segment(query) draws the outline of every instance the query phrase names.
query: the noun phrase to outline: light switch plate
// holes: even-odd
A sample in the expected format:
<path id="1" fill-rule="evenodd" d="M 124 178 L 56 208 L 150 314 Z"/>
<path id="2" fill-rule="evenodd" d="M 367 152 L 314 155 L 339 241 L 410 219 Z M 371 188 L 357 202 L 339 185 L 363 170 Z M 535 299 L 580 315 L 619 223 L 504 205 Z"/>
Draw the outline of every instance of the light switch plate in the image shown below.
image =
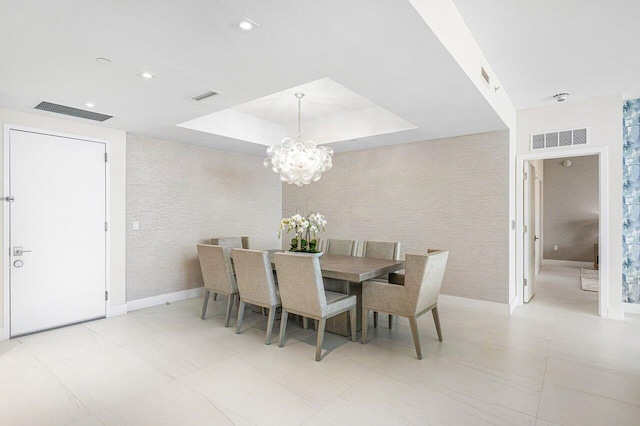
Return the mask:
<path id="1" fill-rule="evenodd" d="M 133 222 L 133 230 L 139 230 L 139 222 L 135 221 L 137 222 Z"/>

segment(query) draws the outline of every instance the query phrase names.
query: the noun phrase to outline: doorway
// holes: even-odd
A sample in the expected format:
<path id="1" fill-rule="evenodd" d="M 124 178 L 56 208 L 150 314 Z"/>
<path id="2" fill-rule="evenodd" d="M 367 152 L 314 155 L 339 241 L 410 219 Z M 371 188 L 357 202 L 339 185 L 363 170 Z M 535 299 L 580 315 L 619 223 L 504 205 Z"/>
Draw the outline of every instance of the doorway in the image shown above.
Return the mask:
<path id="1" fill-rule="evenodd" d="M 526 303 L 525 277 L 531 276 L 525 257 L 525 244 L 527 240 L 525 234 L 525 211 L 526 207 L 525 198 L 524 174 L 529 162 L 538 163 L 545 160 L 563 161 L 575 157 L 592 156 L 597 166 L 597 199 L 598 205 L 595 211 L 591 211 L 592 217 L 588 219 L 576 219 L 575 222 L 585 224 L 590 221 L 590 226 L 597 228 L 595 239 L 600 249 L 596 255 L 593 245 L 590 249 L 591 256 L 588 261 L 582 261 L 584 266 L 593 268 L 593 260 L 598 255 L 597 288 L 597 311 L 600 316 L 608 316 L 608 256 L 606 248 L 608 247 L 608 186 L 607 153 L 606 147 L 595 147 L 591 148 L 554 150 L 517 156 L 517 175 L 521 177 L 521 185 L 516 185 L 516 218 L 517 224 L 516 228 L 521 234 L 522 238 L 516 239 L 516 301 L 519 306 Z M 550 240 L 549 235 L 545 235 L 544 229 L 548 228 L 547 219 L 540 213 L 539 238 L 536 242 L 533 235 L 531 239 L 539 244 L 541 254 L 550 247 L 558 246 L 557 252 L 562 251 L 562 245 L 553 241 L 557 234 Z M 532 186 L 534 194 L 538 189 L 542 195 L 537 209 L 538 213 L 545 210 L 547 201 L 545 194 L 549 192 L 548 183 L 545 179 L 540 179 L 539 187 Z M 546 265 L 567 267 L 563 262 L 557 263 L 553 262 L 542 262 L 540 272 L 542 274 Z M 529 257 L 532 268 L 535 276 L 535 260 Z M 549 278 L 548 274 L 543 277 L 547 289 Z M 536 293 L 536 284 L 534 279 L 532 293 Z M 591 297 L 579 297 L 586 300 L 593 299 L 593 293 Z M 580 282 L 579 268 L 576 280 Z M 535 195 L 529 199 L 536 199 Z M 568 266 L 581 266 L 578 264 L 572 265 Z M 591 311 L 596 312 L 594 307 Z"/>
<path id="2" fill-rule="evenodd" d="M 10 250 L 5 255 L 5 320 L 5 329 L 9 324 L 10 338 L 102 317 L 106 315 L 107 284 L 107 142 L 14 127 L 5 130 L 5 201 L 5 248 Z"/>
<path id="3" fill-rule="evenodd" d="M 599 210 L 599 187 L 598 156 L 589 156 L 567 157 L 530 161 L 524 170 L 536 170 L 533 181 L 524 180 L 525 185 L 530 184 L 531 190 L 524 189 L 525 199 L 524 220 L 527 225 L 527 213 L 531 211 L 532 226 L 535 230 L 535 235 L 530 235 L 535 241 L 535 260 L 525 256 L 524 271 L 529 271 L 538 294 L 536 300 L 542 300 L 546 307 L 561 307 L 566 309 L 595 314 L 597 310 L 599 276 L 598 265 Z M 531 300 L 527 295 L 528 285 L 525 281 L 525 303 Z M 544 180 L 545 190 L 539 191 Z"/>

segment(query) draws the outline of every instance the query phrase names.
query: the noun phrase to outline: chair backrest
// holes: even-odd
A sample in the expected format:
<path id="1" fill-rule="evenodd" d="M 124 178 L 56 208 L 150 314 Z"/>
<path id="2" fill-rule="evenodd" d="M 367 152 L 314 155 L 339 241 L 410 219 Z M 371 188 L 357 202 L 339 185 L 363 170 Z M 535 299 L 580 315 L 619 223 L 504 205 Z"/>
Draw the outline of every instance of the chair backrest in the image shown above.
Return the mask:
<path id="1" fill-rule="evenodd" d="M 318 257 L 306 255 L 283 253 L 274 253 L 274 259 L 278 278 L 278 282 L 283 309 L 304 315 L 308 314 L 315 317 L 321 317 L 327 308 L 326 296 Z"/>
<path id="2" fill-rule="evenodd" d="M 447 251 L 438 251 L 425 255 L 415 255 L 407 254 L 405 257 L 405 278 L 404 285 L 409 295 L 409 299 L 415 302 L 415 314 L 419 313 L 437 303 L 443 279 L 449 252 Z"/>
<path id="3" fill-rule="evenodd" d="M 326 243 L 326 249 L 325 253 L 333 255 L 356 256 L 358 244 L 358 242 L 353 240 L 328 239 Z"/>
<path id="4" fill-rule="evenodd" d="M 241 299 L 245 302 L 259 305 L 260 306 L 274 306 L 280 303 L 275 284 L 272 267 L 268 252 L 264 251 L 239 249 L 232 249 L 232 255 L 236 276 L 236 280 Z"/>
<path id="5" fill-rule="evenodd" d="M 364 241 L 363 244 L 363 257 L 393 260 L 399 260 L 400 256 L 400 242 L 386 242 Z"/>
<path id="6" fill-rule="evenodd" d="M 237 292 L 237 286 L 230 260 L 229 248 L 215 245 L 198 244 L 197 247 L 205 288 L 221 294 L 231 294 Z"/>
<path id="7" fill-rule="evenodd" d="M 317 238 L 317 243 L 316 250 L 322 252 L 326 252 L 326 249 L 327 239 L 323 238 Z"/>
<path id="8" fill-rule="evenodd" d="M 236 248 L 243 249 L 250 249 L 249 242 L 249 236 L 244 236 L 242 237 L 227 237 L 211 238 L 211 245 L 218 245 L 226 247 L 230 249 Z"/>
<path id="9" fill-rule="evenodd" d="M 394 260 L 400 260 L 400 242 L 386 242 L 364 241 L 363 245 L 362 257 Z M 385 281 L 389 281 L 389 275 L 387 274 L 377 278 Z"/>

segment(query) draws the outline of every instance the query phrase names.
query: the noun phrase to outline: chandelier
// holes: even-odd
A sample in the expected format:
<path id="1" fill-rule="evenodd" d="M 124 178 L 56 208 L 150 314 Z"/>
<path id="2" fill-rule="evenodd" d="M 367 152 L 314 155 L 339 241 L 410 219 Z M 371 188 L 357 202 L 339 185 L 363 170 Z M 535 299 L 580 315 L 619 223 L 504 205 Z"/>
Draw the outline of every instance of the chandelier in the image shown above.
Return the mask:
<path id="1" fill-rule="evenodd" d="M 289 137 L 285 137 L 281 143 L 270 146 L 266 151 L 268 157 L 264 161 L 264 166 L 272 169 L 274 173 L 279 173 L 281 181 L 296 185 L 300 187 L 319 180 L 322 173 L 328 170 L 332 167 L 332 162 L 333 148 L 322 146 L 318 147 L 314 141 L 305 141 L 301 135 L 301 100 L 305 93 L 296 93 L 295 95 L 298 100 L 298 135 L 295 140 Z"/>

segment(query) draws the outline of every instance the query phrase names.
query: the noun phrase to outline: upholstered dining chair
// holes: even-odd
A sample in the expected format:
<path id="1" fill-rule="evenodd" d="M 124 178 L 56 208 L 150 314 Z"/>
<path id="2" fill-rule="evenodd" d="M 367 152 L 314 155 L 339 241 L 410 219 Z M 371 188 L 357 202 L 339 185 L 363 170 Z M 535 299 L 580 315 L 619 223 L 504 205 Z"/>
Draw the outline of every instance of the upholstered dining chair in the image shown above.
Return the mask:
<path id="1" fill-rule="evenodd" d="M 230 319 L 233 302 L 238 295 L 238 289 L 231 264 L 229 250 L 228 248 L 216 245 L 197 244 L 197 248 L 204 282 L 205 291 L 201 319 L 205 319 L 209 296 L 211 292 L 223 294 L 228 296 L 225 324 L 225 328 L 229 326 Z"/>
<path id="2" fill-rule="evenodd" d="M 356 296 L 333 292 L 325 291 L 318 257 L 306 255 L 283 253 L 274 253 L 274 259 L 279 280 L 279 286 L 282 303 L 282 312 L 279 341 L 280 348 L 284 345 L 288 315 L 290 313 L 317 320 L 318 324 L 316 352 L 315 360 L 320 362 L 326 323 L 327 318 L 349 311 L 352 341 L 356 342 Z"/>
<path id="3" fill-rule="evenodd" d="M 356 256 L 358 246 L 358 242 L 353 240 L 327 239 L 325 244 L 325 248 L 324 252 L 327 254 L 335 255 L 352 256 Z"/>
<path id="4" fill-rule="evenodd" d="M 240 304 L 238 310 L 238 315 L 236 333 L 240 334 L 246 302 L 269 310 L 265 344 L 269 346 L 277 310 L 281 303 L 278 289 L 275 284 L 269 253 L 265 251 L 237 249 L 233 249 L 232 253 L 236 275 L 236 279 L 240 297 Z"/>
<path id="5" fill-rule="evenodd" d="M 240 249 L 249 249 L 249 236 L 243 236 L 241 237 L 225 237 L 211 238 L 211 244 L 226 247 L 229 249 L 239 248 Z M 216 301 L 217 299 L 217 293 L 213 292 L 213 300 Z"/>
<path id="6" fill-rule="evenodd" d="M 363 241 L 362 256 L 368 258 L 373 258 L 393 260 L 399 260 L 400 256 L 400 242 L 389 242 Z M 388 274 L 372 279 L 372 281 L 389 282 L 389 275 Z M 378 324 L 378 312 L 373 312 L 374 324 L 374 328 L 377 328 Z M 391 330 L 393 322 L 393 315 L 388 315 L 388 326 Z"/>
<path id="7" fill-rule="evenodd" d="M 366 280 L 363 284 L 362 303 L 362 344 L 367 343 L 368 311 L 376 311 L 405 317 L 409 319 L 410 326 L 418 359 L 422 359 L 422 355 L 417 322 L 418 317 L 431 311 L 434 319 L 439 341 L 443 341 L 437 306 L 438 299 L 449 252 L 445 251 L 439 251 L 424 255 L 415 255 L 407 254 L 405 258 L 405 271 L 404 285 L 392 284 Z"/>

